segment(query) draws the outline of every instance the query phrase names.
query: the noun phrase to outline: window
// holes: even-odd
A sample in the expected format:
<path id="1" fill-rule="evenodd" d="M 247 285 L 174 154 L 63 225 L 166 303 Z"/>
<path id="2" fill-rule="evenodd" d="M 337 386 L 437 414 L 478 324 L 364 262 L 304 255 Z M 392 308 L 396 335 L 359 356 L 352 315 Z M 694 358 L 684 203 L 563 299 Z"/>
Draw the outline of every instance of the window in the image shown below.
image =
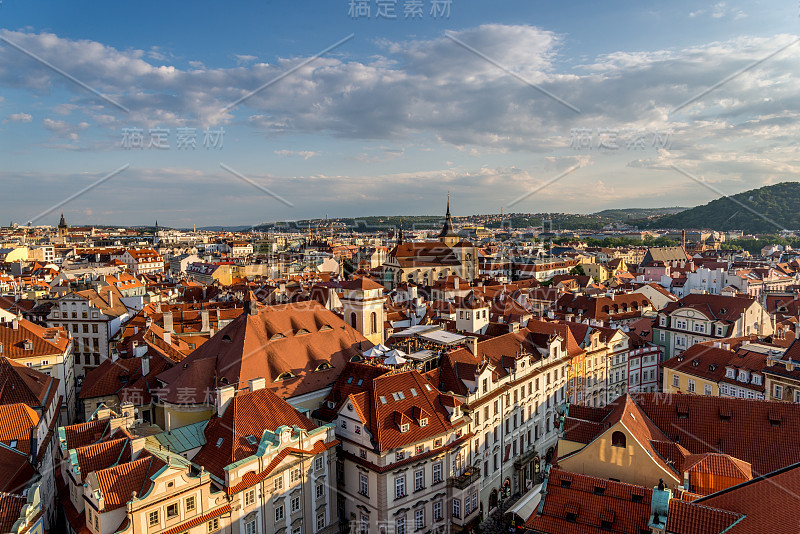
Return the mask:
<path id="1" fill-rule="evenodd" d="M 360 449 L 359 453 L 361 458 L 364 459 L 368 458 L 367 457 L 367 453 L 365 449 Z"/>
<path id="2" fill-rule="evenodd" d="M 324 512 L 317 515 L 316 530 L 319 531 L 323 530 L 325 526 L 325 514 Z"/>
<path id="3" fill-rule="evenodd" d="M 361 433 L 361 429 L 360 425 L 356 425 L 355 427 L 354 425 L 354 430 L 355 434 L 360 435 Z"/>
<path id="4" fill-rule="evenodd" d="M 362 472 L 363 473 L 359 473 L 359 493 L 365 496 L 368 496 L 368 478 L 367 474 Z"/>
<path id="5" fill-rule="evenodd" d="M 442 447 L 442 442 L 443 444 L 442 438 L 436 438 L 434 441 L 434 448 L 438 448 Z"/>
<path id="6" fill-rule="evenodd" d="M 688 390 L 690 393 L 694 393 L 695 391 L 695 381 L 692 379 L 688 379 Z"/>
<path id="7" fill-rule="evenodd" d="M 274 490 L 275 492 L 280 491 L 283 489 L 283 478 L 281 477 L 277 477 L 279 478 L 274 479 Z"/>
<path id="8" fill-rule="evenodd" d="M 453 507 L 452 516 L 455 518 L 460 518 L 461 514 L 461 503 L 460 499 L 453 499 Z"/>
<path id="9" fill-rule="evenodd" d="M 441 501 L 437 501 L 433 503 L 433 520 L 436 521 L 441 521 L 443 518 L 442 507 L 442 503 Z"/>
<path id="10" fill-rule="evenodd" d="M 396 531 L 395 529 L 396 534 L 406 534 L 406 522 L 405 517 L 401 517 L 396 520 Z"/>
<path id="11" fill-rule="evenodd" d="M 712 394 L 712 386 L 709 384 L 705 384 L 704 387 L 704 394 L 707 396 L 711 396 Z"/>
<path id="12" fill-rule="evenodd" d="M 417 444 L 415 447 L 415 455 L 419 455 L 423 453 L 424 451 L 424 445 L 420 444 Z"/>
<path id="13" fill-rule="evenodd" d="M 150 527 L 157 526 L 159 523 L 159 513 L 156 509 L 155 511 L 151 511 L 148 516 L 149 520 L 148 521 Z"/>
<path id="14" fill-rule="evenodd" d="M 342 429 L 347 429 L 347 421 L 343 419 L 342 418 L 340 425 Z"/>
<path id="15" fill-rule="evenodd" d="M 315 496 L 318 500 L 324 496 L 324 484 L 318 484 L 315 489 Z"/>
<path id="16" fill-rule="evenodd" d="M 417 491 L 424 489 L 424 469 L 417 469 L 414 474 L 414 490 Z"/>
<path id="17" fill-rule="evenodd" d="M 400 425 L 400 431 L 403 433 L 405 433 L 409 431 L 409 424 L 407 423 L 405 423 Z M 420 425 L 423 426 L 425 425 Z"/>
<path id="18" fill-rule="evenodd" d="M 434 484 L 438 483 L 442 481 L 442 462 L 438 462 L 433 464 L 432 468 L 433 478 L 433 482 Z"/>
<path id="19" fill-rule="evenodd" d="M 406 496 L 405 475 L 400 475 L 395 478 L 395 484 L 396 494 L 395 498 L 398 499 Z"/>
<path id="20" fill-rule="evenodd" d="M 166 511 L 166 515 L 168 519 L 174 517 L 178 516 L 178 506 L 177 502 L 172 504 L 168 505 Z"/>
<path id="21" fill-rule="evenodd" d="M 290 478 L 291 484 L 300 480 L 300 469 L 296 468 L 291 471 L 290 476 Z"/>
<path id="22" fill-rule="evenodd" d="M 219 518 L 215 518 L 207 522 L 207 529 L 209 533 L 215 532 L 218 531 L 219 527 Z"/>
<path id="23" fill-rule="evenodd" d="M 323 468 L 323 458 L 324 457 L 320 456 L 316 458 L 315 459 L 315 463 L 314 463 L 316 472 L 317 471 L 321 471 Z"/>
<path id="24" fill-rule="evenodd" d="M 295 513 L 299 511 L 300 509 L 300 497 L 298 496 L 296 497 L 291 498 L 290 503 L 290 507 L 291 513 Z"/>
<path id="25" fill-rule="evenodd" d="M 285 518 L 284 511 L 284 507 L 281 503 L 281 505 L 278 505 L 275 509 L 275 521 L 281 521 Z"/>
<path id="26" fill-rule="evenodd" d="M 615 431 L 612 435 L 612 446 L 622 448 L 626 448 L 626 436 L 623 432 L 619 431 Z"/>
<path id="27" fill-rule="evenodd" d="M 192 511 L 195 509 L 195 498 L 194 496 L 190 496 L 186 498 L 185 504 L 185 508 L 187 512 Z"/>
<path id="28" fill-rule="evenodd" d="M 360 519 L 361 517 L 361 523 L 359 531 L 359 534 L 368 534 L 369 528 L 369 521 L 368 517 L 364 514 L 361 514 Z"/>
<path id="29" fill-rule="evenodd" d="M 415 511 L 415 529 L 419 530 L 425 527 L 425 512 L 424 508 L 420 508 Z"/>
<path id="30" fill-rule="evenodd" d="M 244 503 L 246 507 L 249 506 L 253 505 L 255 501 L 255 490 L 253 489 L 251 490 L 246 492 L 244 496 Z"/>
<path id="31" fill-rule="evenodd" d="M 419 423 L 421 427 L 424 427 L 428 425 L 428 418 L 421 418 Z"/>
<path id="32" fill-rule="evenodd" d="M 256 520 L 252 520 L 246 523 L 245 524 L 245 534 L 256 534 L 257 530 L 256 529 Z"/>
<path id="33" fill-rule="evenodd" d="M 673 377 L 673 387 L 678 388 L 680 385 L 680 378 L 678 374 L 674 374 Z"/>
<path id="34" fill-rule="evenodd" d="M 396 461 L 399 461 L 404 459 L 405 457 L 405 451 L 401 450 L 398 450 L 395 455 L 396 457 Z"/>
<path id="35" fill-rule="evenodd" d="M 783 387 L 780 385 L 775 384 L 777 385 L 774 385 L 774 397 L 778 399 L 782 399 L 783 395 Z"/>

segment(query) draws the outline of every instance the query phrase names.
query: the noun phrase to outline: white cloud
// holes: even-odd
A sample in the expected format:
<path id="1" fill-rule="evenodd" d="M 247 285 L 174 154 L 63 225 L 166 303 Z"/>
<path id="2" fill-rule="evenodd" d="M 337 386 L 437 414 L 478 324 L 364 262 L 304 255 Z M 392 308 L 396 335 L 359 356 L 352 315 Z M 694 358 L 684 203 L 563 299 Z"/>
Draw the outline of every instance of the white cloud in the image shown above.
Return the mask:
<path id="1" fill-rule="evenodd" d="M 32 115 L 25 113 L 17 113 L 8 115 L 4 122 L 7 123 L 12 122 L 16 122 L 27 123 L 32 121 Z"/>
<path id="2" fill-rule="evenodd" d="M 278 155 L 290 157 L 297 156 L 301 157 L 306 160 L 316 156 L 320 156 L 321 154 L 320 152 L 310 151 L 298 151 L 283 149 L 281 150 L 275 150 L 274 153 Z"/>

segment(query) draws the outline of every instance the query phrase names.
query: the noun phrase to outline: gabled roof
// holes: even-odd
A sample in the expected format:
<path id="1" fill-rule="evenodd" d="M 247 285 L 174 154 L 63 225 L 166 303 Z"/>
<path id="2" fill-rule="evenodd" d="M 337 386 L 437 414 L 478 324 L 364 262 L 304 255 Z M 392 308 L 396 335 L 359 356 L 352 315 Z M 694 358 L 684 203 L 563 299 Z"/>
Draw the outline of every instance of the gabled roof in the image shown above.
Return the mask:
<path id="1" fill-rule="evenodd" d="M 7 405 L 0 405 L 0 443 L 11 446 L 16 441 L 16 448 L 26 454 L 31 453 L 30 448 L 31 430 L 37 427 L 39 423 L 39 416 L 33 409 L 26 405 L 22 404 L 11 404 Z"/>
<path id="2" fill-rule="evenodd" d="M 17 323 L 18 328 L 14 329 L 10 323 L 0 324 L 0 343 L 2 343 L 2 355 L 7 358 L 14 359 L 29 358 L 45 356 L 57 356 L 63 354 L 69 345 L 70 341 L 69 335 L 59 328 L 46 328 L 21 318 Z M 26 349 L 25 342 L 30 341 L 30 349 Z"/>
<path id="3" fill-rule="evenodd" d="M 59 380 L 24 365 L 19 364 L 5 357 L 0 357 L 0 404 L 8 404 L 21 403 L 36 408 L 46 408 L 57 393 Z"/>
<path id="4" fill-rule="evenodd" d="M 274 431 L 281 426 L 297 426 L 306 430 L 314 430 L 317 425 L 267 388 L 250 392 L 245 392 L 235 395 L 221 417 L 214 415 L 209 421 L 204 431 L 206 443 L 193 459 L 194 463 L 204 466 L 207 470 L 222 480 L 226 480 L 224 467 L 254 454 L 265 430 Z M 255 438 L 254 443 L 248 440 L 248 436 Z"/>
<path id="5" fill-rule="evenodd" d="M 154 456 L 144 453 L 143 457 L 133 461 L 117 465 L 109 468 L 96 471 L 97 482 L 103 498 L 103 507 L 102 512 L 108 512 L 125 506 L 135 491 L 137 496 L 141 496 L 149 490 L 153 483 L 151 478 L 166 465 L 162 460 Z"/>

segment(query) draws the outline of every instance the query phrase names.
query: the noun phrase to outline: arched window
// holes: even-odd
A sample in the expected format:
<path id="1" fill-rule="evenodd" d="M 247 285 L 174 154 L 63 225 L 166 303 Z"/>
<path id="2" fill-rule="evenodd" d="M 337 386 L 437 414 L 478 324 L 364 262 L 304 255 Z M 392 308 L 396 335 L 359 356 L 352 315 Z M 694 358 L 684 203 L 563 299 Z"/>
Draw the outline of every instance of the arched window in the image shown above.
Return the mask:
<path id="1" fill-rule="evenodd" d="M 371 329 L 370 333 L 373 334 L 377 332 L 378 331 L 377 320 L 377 316 L 376 312 L 372 312 L 370 315 L 370 321 Z"/>
<path id="2" fill-rule="evenodd" d="M 623 432 L 619 431 L 615 431 L 612 435 L 612 446 L 617 447 L 626 448 L 626 436 Z"/>
<path id="3" fill-rule="evenodd" d="M 357 317 L 355 312 L 353 312 L 352 314 L 351 312 L 350 321 L 351 325 L 353 328 L 357 328 Z"/>

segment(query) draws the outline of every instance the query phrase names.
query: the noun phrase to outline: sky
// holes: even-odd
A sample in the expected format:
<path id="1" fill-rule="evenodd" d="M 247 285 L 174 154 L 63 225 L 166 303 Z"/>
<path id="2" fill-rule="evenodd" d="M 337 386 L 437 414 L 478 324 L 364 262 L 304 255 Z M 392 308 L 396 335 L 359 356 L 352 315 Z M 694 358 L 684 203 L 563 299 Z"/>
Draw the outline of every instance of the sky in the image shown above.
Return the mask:
<path id="1" fill-rule="evenodd" d="M 553 212 L 590 213 L 609 208 L 691 206 L 768 184 L 799 180 L 800 5 L 795 1 L 551 2 L 538 0 L 352 0 L 133 2 L 0 0 L 0 223 L 56 224 L 62 210 L 69 224 L 161 225 L 175 227 L 254 224 L 310 218 L 443 213 L 449 191 L 454 215 Z"/>

